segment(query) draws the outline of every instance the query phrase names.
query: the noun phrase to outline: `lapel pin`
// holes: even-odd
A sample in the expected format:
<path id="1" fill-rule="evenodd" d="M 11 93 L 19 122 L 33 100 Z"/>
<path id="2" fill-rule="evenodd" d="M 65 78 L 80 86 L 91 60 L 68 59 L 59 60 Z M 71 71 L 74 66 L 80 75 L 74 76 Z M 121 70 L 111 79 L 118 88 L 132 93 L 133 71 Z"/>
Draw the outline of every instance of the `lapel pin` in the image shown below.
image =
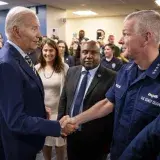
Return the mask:
<path id="1" fill-rule="evenodd" d="M 99 79 L 101 76 L 101 74 L 100 74 L 97 75 Z"/>

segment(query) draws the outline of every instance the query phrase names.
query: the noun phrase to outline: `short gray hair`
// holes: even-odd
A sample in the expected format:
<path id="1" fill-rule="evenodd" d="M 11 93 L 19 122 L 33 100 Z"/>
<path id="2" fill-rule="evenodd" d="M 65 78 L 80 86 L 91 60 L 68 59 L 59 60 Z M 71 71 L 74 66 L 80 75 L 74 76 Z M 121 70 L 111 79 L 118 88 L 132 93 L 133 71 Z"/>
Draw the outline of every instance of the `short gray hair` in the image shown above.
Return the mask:
<path id="1" fill-rule="evenodd" d="M 15 7 L 11 9 L 10 10 L 7 15 L 6 17 L 5 26 L 5 33 L 8 39 L 10 38 L 11 33 L 12 29 L 14 26 L 18 26 L 23 25 L 23 21 L 24 23 L 23 19 L 25 14 L 29 14 L 30 13 L 36 16 L 33 11 L 28 8 L 23 7 L 19 6 Z"/>
<path id="2" fill-rule="evenodd" d="M 154 36 L 154 39 L 155 43 L 159 44 L 160 40 L 160 14 L 157 12 L 153 10 L 141 10 L 143 11 L 134 12 L 130 14 L 126 17 L 124 21 L 131 20 L 131 19 L 135 19 L 136 21 L 135 27 L 135 31 L 136 33 L 141 35 L 142 34 L 143 34 L 148 31 L 152 32 Z"/>

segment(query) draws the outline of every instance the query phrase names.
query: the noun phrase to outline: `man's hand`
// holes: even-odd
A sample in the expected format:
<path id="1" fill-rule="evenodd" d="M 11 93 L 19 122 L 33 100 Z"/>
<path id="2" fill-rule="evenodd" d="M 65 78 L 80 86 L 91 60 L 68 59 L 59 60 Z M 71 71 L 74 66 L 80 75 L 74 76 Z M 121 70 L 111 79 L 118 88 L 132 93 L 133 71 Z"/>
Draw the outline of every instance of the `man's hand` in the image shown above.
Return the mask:
<path id="1" fill-rule="evenodd" d="M 64 137 L 65 137 L 70 134 L 74 132 L 76 130 L 75 126 L 71 124 L 67 124 L 64 128 L 62 128 L 61 132 L 61 136 Z"/>
<path id="2" fill-rule="evenodd" d="M 51 118 L 51 108 L 47 107 L 45 107 L 46 111 L 47 119 L 50 120 Z"/>
<path id="3" fill-rule="evenodd" d="M 61 134 L 62 136 L 66 136 L 70 134 L 75 131 L 78 127 L 74 121 L 73 122 L 73 118 L 71 118 L 67 115 L 63 117 L 62 117 L 59 122 L 60 122 L 61 127 L 62 129 Z"/>

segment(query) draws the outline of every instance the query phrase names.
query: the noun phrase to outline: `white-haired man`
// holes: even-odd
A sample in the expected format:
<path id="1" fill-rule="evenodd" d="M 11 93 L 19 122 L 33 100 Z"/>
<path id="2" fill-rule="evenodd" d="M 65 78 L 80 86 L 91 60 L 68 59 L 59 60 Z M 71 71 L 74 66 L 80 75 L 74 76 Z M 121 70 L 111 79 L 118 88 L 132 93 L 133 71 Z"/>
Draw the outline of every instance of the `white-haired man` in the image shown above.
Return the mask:
<path id="1" fill-rule="evenodd" d="M 115 82 L 111 89 L 106 93 L 106 98 L 96 104 L 87 111 L 79 115 L 74 118 L 66 120 L 65 116 L 63 125 L 74 122 L 74 123 L 81 124 L 94 119 L 102 117 L 114 111 L 114 128 L 112 144 L 111 151 L 111 160 L 116 160 L 120 157 L 123 152 L 136 136 L 151 122 L 160 114 L 160 58 L 158 48 L 160 40 L 160 14 L 154 11 L 150 10 L 145 10 L 143 11 L 135 12 L 127 16 L 124 22 L 123 35 L 123 39 L 124 43 L 128 50 L 130 58 L 134 60 L 122 67 L 118 74 Z M 155 160 L 155 157 L 146 157 L 146 160 Z M 125 153 L 126 157 L 128 153 Z"/>
<path id="2" fill-rule="evenodd" d="M 5 29 L 6 35 L 8 39 L 3 48 L 0 52 L 0 89 L 1 87 L 0 96 L 0 160 L 35 160 L 37 152 L 41 150 L 44 144 L 45 136 L 60 136 L 61 129 L 59 121 L 53 121 L 45 119 L 47 118 L 44 103 L 44 96 L 43 87 L 40 79 L 35 69 L 31 60 L 26 54 L 37 48 L 37 43 L 41 35 L 39 29 L 39 22 L 37 17 L 30 9 L 23 7 L 15 7 L 9 11 L 6 18 Z"/>

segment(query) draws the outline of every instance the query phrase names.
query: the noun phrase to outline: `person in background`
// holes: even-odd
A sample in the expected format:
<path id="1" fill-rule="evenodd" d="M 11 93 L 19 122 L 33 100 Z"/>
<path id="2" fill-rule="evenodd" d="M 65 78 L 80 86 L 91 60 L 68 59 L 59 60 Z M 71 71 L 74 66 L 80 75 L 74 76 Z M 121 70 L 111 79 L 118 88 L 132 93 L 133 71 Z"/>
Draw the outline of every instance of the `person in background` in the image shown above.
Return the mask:
<path id="1" fill-rule="evenodd" d="M 80 57 L 81 47 L 82 46 L 78 45 L 77 49 L 74 55 L 73 55 L 75 63 L 75 66 L 80 65 Z"/>
<path id="2" fill-rule="evenodd" d="M 121 49 L 121 53 L 119 57 L 118 57 L 123 63 L 124 64 L 128 63 L 129 61 L 129 56 L 128 58 L 129 53 L 128 55 L 128 49 L 124 46 L 126 45 L 122 45 Z"/>
<path id="3" fill-rule="evenodd" d="M 69 68 L 67 64 L 63 63 L 62 60 L 58 47 L 55 41 L 49 38 L 46 38 L 42 43 L 42 53 L 39 60 L 40 63 L 35 66 L 41 78 L 44 87 L 45 101 L 45 106 L 47 106 L 51 111 L 51 120 L 57 120 L 58 106 L 61 92 L 64 84 L 65 78 L 68 68 Z M 43 152 L 45 160 L 51 160 L 52 154 L 52 147 L 55 147 L 56 151 L 57 160 L 64 160 L 65 154 L 65 141 L 63 138 L 47 137 L 46 136 L 45 145 L 43 149 Z"/>
<path id="4" fill-rule="evenodd" d="M 49 120 L 47 119 L 48 115 L 45 108 L 44 101 L 44 92 L 42 83 L 40 78 L 31 60 L 27 54 L 36 49 L 39 38 L 41 36 L 40 31 L 40 26 L 38 18 L 35 13 L 31 10 L 27 8 L 18 6 L 11 9 L 8 13 L 6 17 L 5 26 L 5 31 L 7 39 L 8 39 L 0 51 L 0 118 L 0 160 L 35 160 L 37 154 L 43 147 L 46 136 L 52 136 L 59 137 L 63 132 L 63 135 L 67 133 L 67 128 L 62 130 L 61 125 L 61 121 Z"/>
<path id="5" fill-rule="evenodd" d="M 104 52 L 105 38 L 105 31 L 102 29 L 98 29 L 96 32 L 96 37 L 98 44 L 99 42 L 100 48 L 100 54 L 101 58 L 104 57 Z"/>
<path id="6" fill-rule="evenodd" d="M 85 37 L 85 31 L 84 30 L 80 30 L 79 33 L 79 38 L 78 36 L 79 44 L 82 44 L 80 43 L 85 42 L 89 40 L 89 39 Z"/>
<path id="7" fill-rule="evenodd" d="M 103 42 L 104 44 L 105 42 L 104 43 L 105 37 L 105 31 L 102 29 L 97 29 L 96 34 L 97 37 L 96 38 L 97 40 L 101 39 Z"/>
<path id="8" fill-rule="evenodd" d="M 119 57 L 120 55 L 120 51 L 119 47 L 115 45 L 115 36 L 113 35 L 109 35 L 108 38 L 108 44 L 110 44 L 114 45 L 115 50 L 114 55 L 115 57 Z"/>
<path id="9" fill-rule="evenodd" d="M 118 57 L 121 61 L 122 59 L 123 64 L 125 64 L 129 62 L 129 55 L 128 57 L 129 53 L 128 55 L 128 50 L 124 44 L 124 42 L 122 38 L 121 38 L 118 43 L 122 46 L 121 47 L 120 52 L 121 52 L 119 57 Z"/>
<path id="10" fill-rule="evenodd" d="M 75 63 L 74 59 L 69 53 L 68 47 L 65 41 L 61 40 L 59 40 L 57 44 L 58 45 L 59 51 L 62 57 L 62 60 L 70 66 L 68 67 L 71 67 L 75 65 Z"/>
<path id="11" fill-rule="evenodd" d="M 59 40 L 59 36 L 57 34 L 57 29 L 54 29 L 52 30 L 53 32 L 50 38 L 52 39 L 57 43 Z"/>
<path id="12" fill-rule="evenodd" d="M 0 34 L 0 50 L 3 46 L 3 37 L 1 33 Z"/>
<path id="13" fill-rule="evenodd" d="M 77 34 L 75 33 L 73 33 L 73 36 L 71 44 L 69 50 L 70 50 L 70 54 L 74 56 L 76 55 L 76 52 L 79 46 L 81 46 L 82 43 L 88 41 L 89 39 L 85 37 L 85 31 L 84 30 L 80 30 L 79 32 L 79 36 L 77 39 Z"/>
<path id="14" fill-rule="evenodd" d="M 125 18 L 124 22 L 123 31 L 123 35 L 122 39 L 124 44 L 128 50 L 128 55 L 132 60 L 121 68 L 118 73 L 114 84 L 109 90 L 106 94 L 106 98 L 96 104 L 86 111 L 72 118 L 68 118 L 68 121 L 65 116 L 62 124 L 63 128 L 67 123 L 79 125 L 94 119 L 100 118 L 114 112 L 114 128 L 112 141 L 111 154 L 111 160 L 118 160 L 127 147 L 132 143 L 138 134 L 141 134 L 142 138 L 145 138 L 148 134 L 142 130 L 156 118 L 160 115 L 160 58 L 159 54 L 160 30 L 160 15 L 158 12 L 151 10 L 141 10 L 130 14 Z M 153 156 L 150 160 L 160 160 L 160 156 L 157 152 L 157 157 Z M 154 138 L 148 143 L 150 144 L 154 143 Z M 125 156 L 128 156 L 129 152 L 126 152 Z M 153 127 L 154 128 L 154 123 L 152 123 Z"/>
<path id="15" fill-rule="evenodd" d="M 123 64 L 122 61 L 114 56 L 114 52 L 115 50 L 114 45 L 110 44 L 106 44 L 104 47 L 104 51 L 105 57 L 102 58 L 101 63 L 104 67 L 111 69 L 115 71 L 117 71 L 121 68 Z"/>
<path id="16" fill-rule="evenodd" d="M 111 87 L 114 81 L 116 74 L 115 72 L 108 69 L 100 65 L 100 54 L 99 45 L 94 41 L 87 41 L 82 44 L 81 49 L 81 55 L 80 62 L 81 60 L 81 65 L 69 68 L 66 78 L 66 81 L 60 99 L 58 115 L 58 119 L 60 119 L 65 115 L 76 116 L 74 115 L 79 114 L 89 108 L 98 101 L 102 100 L 105 96 L 105 92 Z M 105 160 L 106 156 L 109 151 L 113 126 L 113 113 L 107 116 L 85 124 L 81 126 L 79 130 L 72 134 L 67 137 L 67 144 L 68 160 Z"/>
<path id="17" fill-rule="evenodd" d="M 76 52 L 79 45 L 80 45 L 78 39 L 77 38 L 73 38 L 72 42 L 69 49 L 70 55 L 74 56 L 75 54 L 76 56 Z"/>
<path id="18" fill-rule="evenodd" d="M 34 65 L 38 64 L 38 61 L 41 54 L 42 48 L 41 44 L 42 46 L 42 40 L 44 39 L 43 35 L 42 37 L 40 37 L 38 42 L 37 43 L 37 48 L 33 51 L 28 54 L 32 61 Z"/>

